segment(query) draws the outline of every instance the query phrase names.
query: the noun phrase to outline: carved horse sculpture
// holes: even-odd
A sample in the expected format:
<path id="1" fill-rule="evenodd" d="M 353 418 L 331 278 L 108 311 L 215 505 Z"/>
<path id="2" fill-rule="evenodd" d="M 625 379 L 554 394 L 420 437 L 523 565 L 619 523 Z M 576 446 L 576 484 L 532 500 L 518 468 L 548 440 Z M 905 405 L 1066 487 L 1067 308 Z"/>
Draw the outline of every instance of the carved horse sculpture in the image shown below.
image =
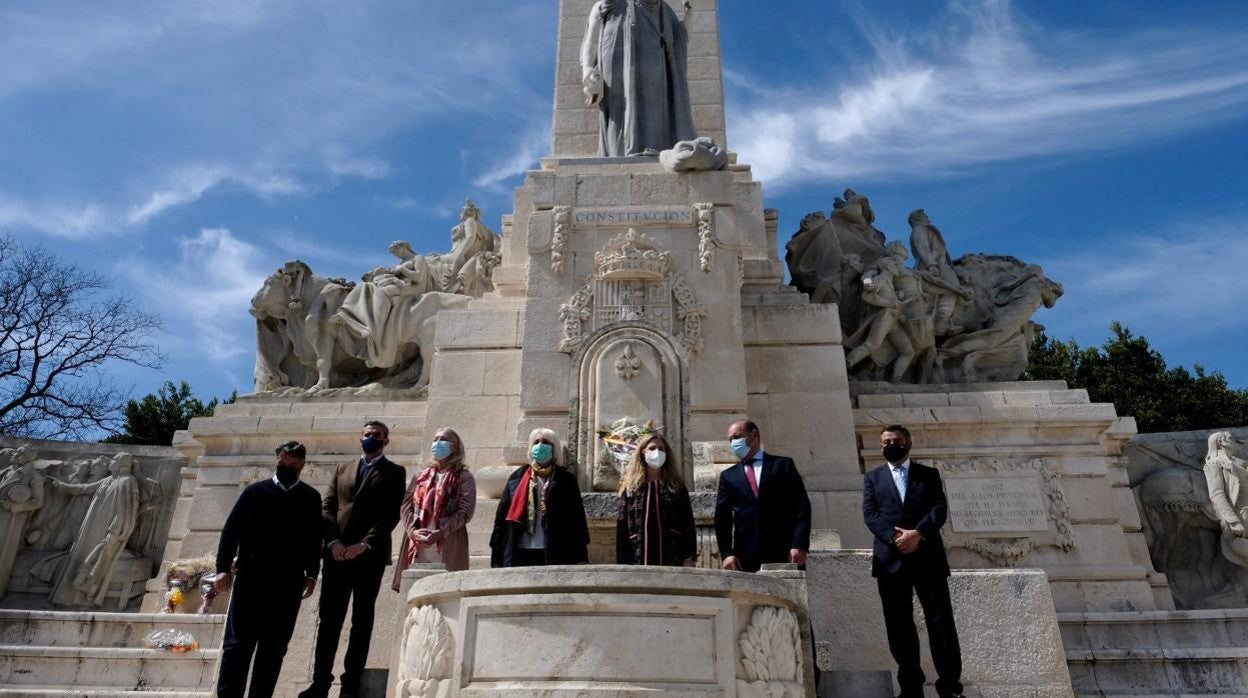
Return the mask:
<path id="1" fill-rule="evenodd" d="M 349 331 L 335 318 L 349 292 L 356 286 L 350 282 L 318 276 L 303 262 L 296 260 L 286 264 L 267 279 L 252 300 L 251 313 L 257 320 L 257 355 L 255 371 L 256 391 L 261 392 L 293 387 L 318 390 L 379 382 L 401 385 L 409 378 L 416 359 L 422 360 L 419 375 L 411 387 L 419 389 L 428 383 L 436 315 L 443 308 L 463 308 L 472 299 L 466 296 L 436 292 L 426 293 L 402 308 L 402 334 L 396 338 L 400 345 L 389 365 L 367 365 L 368 352 L 363 339 Z"/>

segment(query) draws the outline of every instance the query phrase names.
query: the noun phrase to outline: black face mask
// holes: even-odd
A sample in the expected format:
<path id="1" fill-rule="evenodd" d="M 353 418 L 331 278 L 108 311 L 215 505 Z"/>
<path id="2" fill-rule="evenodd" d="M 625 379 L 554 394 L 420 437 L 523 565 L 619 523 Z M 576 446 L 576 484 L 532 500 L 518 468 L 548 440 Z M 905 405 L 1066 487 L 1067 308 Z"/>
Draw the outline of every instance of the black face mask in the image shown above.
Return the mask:
<path id="1" fill-rule="evenodd" d="M 904 461 L 909 452 L 909 448 L 901 444 L 890 444 L 882 448 L 883 456 L 891 463 L 900 463 Z"/>
<path id="2" fill-rule="evenodd" d="M 286 465 L 280 463 L 276 465 L 276 476 L 279 482 L 285 486 L 290 487 L 298 481 L 299 477 L 299 470 L 296 466 Z"/>

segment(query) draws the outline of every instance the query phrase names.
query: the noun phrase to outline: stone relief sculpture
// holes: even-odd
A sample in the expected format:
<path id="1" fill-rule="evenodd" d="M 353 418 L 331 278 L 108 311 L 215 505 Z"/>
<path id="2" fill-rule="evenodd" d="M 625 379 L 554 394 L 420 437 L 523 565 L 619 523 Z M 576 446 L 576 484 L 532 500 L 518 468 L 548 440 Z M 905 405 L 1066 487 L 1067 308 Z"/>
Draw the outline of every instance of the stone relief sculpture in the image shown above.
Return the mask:
<path id="1" fill-rule="evenodd" d="M 114 569 L 122 556 L 136 557 L 125 549 L 148 499 L 142 495 L 142 485 L 134 473 L 133 457 L 121 452 L 112 458 L 109 465 L 109 476 L 90 484 L 70 484 L 49 478 L 49 486 L 75 496 L 91 495 L 90 505 L 70 549 L 44 559 L 32 569 L 31 575 L 54 582 L 50 599 L 54 605 L 66 607 L 100 606 L 114 575 Z"/>
<path id="2" fill-rule="evenodd" d="M 392 267 L 379 267 L 363 275 L 359 283 L 318 276 L 303 261 L 290 261 L 269 278 L 253 299 L 251 311 L 257 322 L 256 391 L 265 392 L 292 389 L 315 391 L 346 388 L 422 389 L 428 382 L 435 317 L 441 309 L 465 307 L 469 300 L 493 290 L 492 273 L 501 261 L 499 236 L 480 221 L 480 210 L 469 200 L 462 210 L 460 223 L 452 229 L 452 250 L 445 254 L 418 255 L 406 241 L 396 241 L 389 250 L 400 262 Z"/>
<path id="3" fill-rule="evenodd" d="M 589 321 L 592 332 L 628 322 L 648 326 L 675 340 L 685 352 L 696 353 L 702 350 L 702 319 L 706 313 L 683 278 L 672 269 L 670 253 L 659 249 L 653 238 L 630 228 L 627 232 L 615 236 L 595 256 L 596 270 L 559 310 L 559 318 L 563 324 L 563 337 L 558 350 L 574 354 L 585 343 L 584 324 Z"/>
<path id="4" fill-rule="evenodd" d="M 798 698 L 804 695 L 801 661 L 802 649 L 797 620 L 791 611 L 773 606 L 760 606 L 753 609 L 750 623 L 740 634 L 737 645 L 737 695 L 746 698 Z"/>
<path id="5" fill-rule="evenodd" d="M 449 625 L 435 606 L 423 606 L 410 610 L 404 622 L 400 651 L 401 661 L 398 669 L 397 698 L 441 698 L 452 694 L 452 683 L 454 655 L 453 637 Z"/>
<path id="6" fill-rule="evenodd" d="M 658 154 L 679 142 L 696 139 L 687 76 L 688 35 L 684 24 L 664 0 L 598 0 L 590 11 L 580 54 L 583 88 L 587 106 L 598 106 L 600 114 L 599 155 L 611 157 Z M 691 9 L 691 2 L 685 0 L 686 15 Z"/>
<path id="7" fill-rule="evenodd" d="M 692 140 L 684 140 L 676 143 L 669 149 L 659 152 L 659 161 L 666 171 L 674 173 L 698 171 L 722 171 L 728 164 L 728 152 L 709 137 L 699 137 Z"/>
<path id="8" fill-rule="evenodd" d="M 1204 473 L 1208 488 L 1210 503 L 1222 532 L 1221 541 L 1221 551 L 1228 560 L 1239 566 L 1248 568 L 1248 490 L 1248 447 L 1233 438 L 1230 432 L 1220 431 L 1210 435 L 1208 439 L 1208 450 L 1204 465 Z"/>
<path id="9" fill-rule="evenodd" d="M 14 449 L 5 449 L 0 452 L 0 480 L 0 599 L 5 595 L 17 555 L 26 540 L 27 522 L 31 515 L 43 506 L 44 496 L 43 478 L 39 471 L 38 454 L 32 446 L 27 444 Z"/>
<path id="10" fill-rule="evenodd" d="M 905 266 L 908 254 L 900 241 L 886 244 L 884 234 L 873 226 L 875 216 L 867 198 L 847 189 L 836 201 L 830 218 L 820 211 L 807 215 L 785 248 L 793 286 L 806 293 L 813 302 L 837 303 L 852 379 L 918 383 L 992 382 L 1017 379 L 1025 369 L 1031 341 L 1040 327 L 1030 319 L 1040 307 L 1052 307 L 1063 291 L 1061 285 L 1047 278 L 1040 267 L 1009 256 L 972 254 L 952 260 L 944 236 L 921 208 L 910 213 L 910 246 L 915 258 L 913 267 Z"/>
<path id="11" fill-rule="evenodd" d="M 1130 457 L 1133 463 L 1147 462 L 1152 469 L 1133 487 L 1141 510 L 1144 534 L 1154 566 L 1166 575 L 1176 608 L 1184 609 L 1248 607 L 1248 560 L 1245 556 L 1245 517 L 1248 513 L 1248 494 L 1244 494 L 1244 479 L 1248 474 L 1248 447 L 1227 431 L 1213 432 L 1203 442 L 1206 446 L 1204 460 L 1184 443 L 1134 443 Z"/>

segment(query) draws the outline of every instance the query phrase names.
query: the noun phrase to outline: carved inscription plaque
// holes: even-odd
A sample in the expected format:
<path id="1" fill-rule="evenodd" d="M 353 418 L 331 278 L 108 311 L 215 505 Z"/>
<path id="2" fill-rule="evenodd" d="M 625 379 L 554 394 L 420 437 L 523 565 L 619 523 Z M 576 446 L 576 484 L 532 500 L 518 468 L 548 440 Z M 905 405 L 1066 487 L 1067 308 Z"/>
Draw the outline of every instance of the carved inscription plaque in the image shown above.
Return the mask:
<path id="1" fill-rule="evenodd" d="M 592 225 L 606 226 L 617 225 L 643 226 L 648 225 L 667 225 L 676 224 L 691 225 L 695 222 L 693 208 L 667 209 L 600 208 L 596 209 L 578 209 L 573 213 L 573 223 L 579 226 Z"/>
<path id="2" fill-rule="evenodd" d="M 963 533 L 992 532 L 1047 531 L 1049 527 L 1046 502 L 1040 476 L 1019 477 L 954 477 L 945 479 L 951 524 L 954 531 Z"/>

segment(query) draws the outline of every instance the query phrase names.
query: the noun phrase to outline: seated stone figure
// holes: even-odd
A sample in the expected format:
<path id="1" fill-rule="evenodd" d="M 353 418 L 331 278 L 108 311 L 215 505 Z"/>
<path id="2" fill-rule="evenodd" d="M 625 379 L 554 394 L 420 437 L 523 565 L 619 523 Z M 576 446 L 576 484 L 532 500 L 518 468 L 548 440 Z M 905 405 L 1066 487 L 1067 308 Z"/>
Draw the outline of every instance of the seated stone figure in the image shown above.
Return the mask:
<path id="1" fill-rule="evenodd" d="M 31 445 L 27 444 L 15 449 L 0 450 L 0 463 L 8 465 L 0 472 L 0 598 L 4 597 L 18 552 L 27 542 L 24 538 L 27 522 L 31 515 L 42 507 L 44 499 L 43 477 L 38 471 L 38 454 Z"/>
<path id="2" fill-rule="evenodd" d="M 388 249 L 400 262 L 392 267 L 379 267 L 363 275 L 359 284 L 317 276 L 306 264 L 296 261 L 289 262 L 268 279 L 252 301 L 252 313 L 257 320 L 256 390 L 262 392 L 290 388 L 316 390 L 373 386 L 420 389 L 428 379 L 433 318 L 440 309 L 461 305 L 492 290 L 491 273 L 500 262 L 501 239 L 480 220 L 480 210 L 469 200 L 461 212 L 460 223 L 452 229 L 452 249 L 446 254 L 418 255 L 406 241 L 396 241 Z"/>

